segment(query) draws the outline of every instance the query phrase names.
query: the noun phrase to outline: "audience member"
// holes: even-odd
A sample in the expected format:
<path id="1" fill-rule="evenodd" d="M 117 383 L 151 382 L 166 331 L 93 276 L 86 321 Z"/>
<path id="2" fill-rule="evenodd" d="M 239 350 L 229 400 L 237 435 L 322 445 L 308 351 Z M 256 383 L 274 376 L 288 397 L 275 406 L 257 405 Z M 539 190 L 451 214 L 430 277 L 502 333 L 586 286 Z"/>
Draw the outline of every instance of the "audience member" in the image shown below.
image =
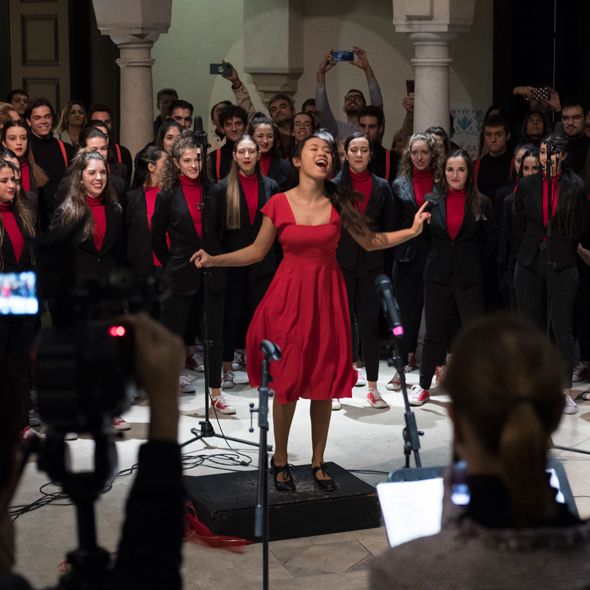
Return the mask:
<path id="1" fill-rule="evenodd" d="M 13 89 L 7 96 L 6 102 L 10 104 L 16 110 L 20 117 L 24 119 L 25 112 L 29 101 L 29 97 L 26 91 L 22 89 Z"/>
<path id="2" fill-rule="evenodd" d="M 171 88 L 165 88 L 158 91 L 156 98 L 156 105 L 159 113 L 154 122 L 154 137 L 155 139 L 161 126 L 168 116 L 169 108 L 170 104 L 178 100 L 178 96 L 177 91 Z"/>
<path id="3" fill-rule="evenodd" d="M 558 427 L 563 407 L 563 365 L 552 345 L 537 328 L 521 319 L 506 315 L 479 318 L 466 327 L 454 346 L 454 357 L 442 385 L 451 398 L 449 416 L 453 424 L 453 448 L 460 459 L 466 462 L 469 503 L 465 506 L 455 506 L 451 501 L 453 473 L 447 472 L 444 481 L 443 515 L 440 532 L 387 550 L 371 564 L 369 589 L 376 590 L 427 588 L 452 588 L 458 590 L 505 590 L 517 588 L 529 590 L 556 590 L 564 587 L 586 589 L 590 578 L 590 523 L 571 514 L 565 504 L 558 503 L 546 469 L 550 437 Z"/>
<path id="4" fill-rule="evenodd" d="M 171 148 L 174 141 L 183 131 L 183 127 L 175 121 L 171 119 L 167 119 L 161 125 L 155 141 L 155 147 L 162 149 L 167 153 L 170 153 Z"/>
<path id="5" fill-rule="evenodd" d="M 315 98 L 309 98 L 302 103 L 301 112 L 307 113 L 311 113 L 314 119 L 314 129 L 318 128 L 320 125 L 319 113 L 316 106 Z"/>
<path id="6" fill-rule="evenodd" d="M 317 75 L 316 94 L 315 100 L 321 124 L 336 138 L 340 136 L 347 137 L 358 130 L 358 116 L 360 109 L 366 105 L 365 97 L 360 90 L 352 89 L 345 95 L 343 111 L 347 116 L 347 122 L 337 121 L 334 117 L 328 101 L 325 84 L 325 74 L 337 64 L 331 51 L 326 56 L 320 65 Z M 383 102 L 379 86 L 372 69 L 367 59 L 365 50 L 354 46 L 354 51 L 358 60 L 349 63 L 363 70 L 367 80 L 371 102 L 372 106 L 383 107 Z"/>
<path id="7" fill-rule="evenodd" d="M 87 121 L 85 108 L 81 102 L 75 101 L 67 102 L 62 110 L 59 122 L 53 133 L 56 138 L 77 148 L 79 144 L 78 137 L 81 130 L 86 124 Z"/>
<path id="8" fill-rule="evenodd" d="M 190 129 L 192 124 L 192 120 L 194 108 L 192 104 L 184 100 L 177 100 L 169 105 L 169 110 L 168 119 L 171 119 L 175 121 L 185 129 Z"/>
<path id="9" fill-rule="evenodd" d="M 11 121 L 21 120 L 21 118 L 16 110 L 10 104 L 6 103 L 0 103 L 0 129 L 6 124 Z"/>
<path id="10" fill-rule="evenodd" d="M 219 114 L 219 121 L 226 137 L 226 142 L 222 147 L 212 152 L 208 156 L 208 175 L 212 182 L 217 183 L 228 175 L 233 159 L 233 144 L 245 133 L 247 122 L 247 113 L 243 108 L 235 105 L 231 105 L 223 108 Z"/>
<path id="11" fill-rule="evenodd" d="M 316 129 L 314 115 L 310 112 L 302 112 L 297 114 L 293 117 L 292 124 L 292 128 L 291 132 L 292 138 L 291 153 L 288 155 L 290 160 L 297 149 L 297 145 L 307 137 L 311 136 Z"/>
<path id="12" fill-rule="evenodd" d="M 233 105 L 228 99 L 215 104 L 211 110 L 211 121 L 213 125 L 213 129 L 210 130 L 208 134 L 208 142 L 210 145 L 210 150 L 213 151 L 222 147 L 225 142 L 225 135 L 222 127 L 219 122 L 219 114 L 224 107 Z"/>
<path id="13" fill-rule="evenodd" d="M 291 154 L 292 140 L 291 132 L 292 120 L 296 113 L 295 105 L 291 97 L 286 94 L 280 93 L 275 95 L 269 100 L 268 108 L 271 118 L 279 130 L 281 139 L 281 149 L 283 156 L 287 156 Z"/>
<path id="14" fill-rule="evenodd" d="M 572 97 L 565 101 L 562 107 L 561 120 L 564 126 L 564 132 L 568 142 L 568 151 L 571 169 L 578 175 L 583 175 L 582 171 L 586 162 L 590 144 L 590 139 L 585 133 L 585 119 L 588 112 L 588 108 L 586 103 L 583 99 L 576 97 Z"/>

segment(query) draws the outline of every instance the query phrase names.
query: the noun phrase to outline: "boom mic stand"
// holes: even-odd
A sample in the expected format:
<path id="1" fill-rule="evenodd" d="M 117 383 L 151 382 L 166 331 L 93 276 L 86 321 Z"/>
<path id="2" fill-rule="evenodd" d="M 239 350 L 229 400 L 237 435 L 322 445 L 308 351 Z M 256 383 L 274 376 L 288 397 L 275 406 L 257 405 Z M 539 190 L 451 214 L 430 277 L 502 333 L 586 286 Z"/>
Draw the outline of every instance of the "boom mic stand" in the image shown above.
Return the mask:
<path id="1" fill-rule="evenodd" d="M 209 314 L 207 294 L 208 290 L 208 280 L 212 273 L 204 268 L 202 272 L 203 280 L 203 332 L 202 336 L 203 344 L 203 351 L 205 394 L 205 419 L 200 422 L 200 430 L 196 428 L 190 430 L 194 437 L 181 444 L 181 448 L 205 438 L 219 438 L 224 440 L 258 447 L 258 443 L 228 436 L 224 434 L 217 434 L 214 429 L 209 419 L 209 348 L 212 343 L 208 337 Z M 203 130 L 201 117 L 195 117 L 193 138 L 197 151 L 197 158 L 201 165 L 201 174 L 206 161 L 204 155 L 210 145 L 207 140 L 207 135 Z M 202 214 L 202 244 L 205 245 L 206 241 L 205 237 L 209 230 L 208 218 L 209 214 L 209 197 L 202 189 L 202 203 L 196 203 L 197 207 Z"/>
<path id="2" fill-rule="evenodd" d="M 555 154 L 557 163 L 562 154 L 565 150 L 567 143 L 564 134 L 562 122 L 556 123 L 555 135 L 555 139 L 547 141 L 546 146 L 547 157 L 545 166 L 547 182 L 547 203 L 548 219 L 546 227 L 545 237 L 547 264 L 547 294 L 546 333 L 548 338 L 550 338 L 551 326 L 551 311 L 552 299 L 551 294 L 552 272 L 556 264 L 551 262 L 550 254 L 551 250 L 552 224 L 553 213 L 552 215 L 553 202 L 552 191 L 553 173 L 552 169 L 553 163 L 552 158 Z M 590 455 L 590 450 L 579 449 L 572 447 L 563 446 L 554 444 L 550 436 L 550 448 Z"/>
<path id="3" fill-rule="evenodd" d="M 274 391 L 268 389 L 268 384 L 272 379 L 269 372 L 269 361 L 279 360 L 283 357 L 279 346 L 267 340 L 262 340 L 261 347 L 264 357 L 262 362 L 261 383 L 259 390 L 259 406 L 256 411 L 252 402 L 250 405 L 251 419 L 254 412 L 258 412 L 258 423 L 260 431 L 257 499 L 255 513 L 254 536 L 263 540 L 263 590 L 268 590 L 269 586 L 269 535 L 268 492 L 268 451 L 271 447 L 267 446 L 267 434 L 269 429 L 268 414 L 268 399 L 274 395 Z M 251 425 L 250 432 L 255 431 Z"/>
<path id="4" fill-rule="evenodd" d="M 405 334 L 399 317 L 399 313 L 393 292 L 393 287 L 390 279 L 385 274 L 379 274 L 375 280 L 375 287 L 382 301 L 383 309 L 394 338 L 394 348 L 393 359 L 388 359 L 388 366 L 395 366 L 400 377 L 401 387 L 405 405 L 404 417 L 406 426 L 403 430 L 405 463 L 404 468 L 410 468 L 410 456 L 413 452 L 417 469 L 422 467 L 419 453 L 420 445 L 419 437 L 425 433 L 417 429 L 415 415 L 412 411 L 409 403 L 405 373 L 403 362 L 399 353 L 399 339 Z"/>

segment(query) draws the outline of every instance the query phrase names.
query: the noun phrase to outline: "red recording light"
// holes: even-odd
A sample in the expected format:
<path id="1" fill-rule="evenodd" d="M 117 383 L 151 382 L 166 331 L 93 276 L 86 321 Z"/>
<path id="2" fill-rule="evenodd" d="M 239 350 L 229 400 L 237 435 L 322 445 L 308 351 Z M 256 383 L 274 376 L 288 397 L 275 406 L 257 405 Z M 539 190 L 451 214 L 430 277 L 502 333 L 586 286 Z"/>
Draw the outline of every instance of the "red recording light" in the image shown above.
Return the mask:
<path id="1" fill-rule="evenodd" d="M 125 335 L 126 331 L 124 327 L 122 326 L 112 326 L 109 330 L 109 335 L 113 337 L 121 337 Z"/>

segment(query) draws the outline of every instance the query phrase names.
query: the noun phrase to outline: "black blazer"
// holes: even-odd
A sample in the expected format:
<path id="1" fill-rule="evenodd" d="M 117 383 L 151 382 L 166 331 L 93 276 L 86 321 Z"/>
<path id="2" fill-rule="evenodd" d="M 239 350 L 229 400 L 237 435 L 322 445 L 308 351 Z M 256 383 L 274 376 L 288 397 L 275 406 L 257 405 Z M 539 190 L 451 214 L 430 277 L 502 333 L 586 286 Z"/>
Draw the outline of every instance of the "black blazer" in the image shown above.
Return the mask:
<path id="1" fill-rule="evenodd" d="M 262 223 L 263 215 L 260 210 L 272 196 L 280 192 L 279 186 L 273 179 L 259 175 L 258 190 L 258 205 L 253 225 L 250 221 L 249 211 L 244 192 L 240 185 L 240 228 L 235 230 L 228 230 L 225 223 L 227 211 L 226 203 L 227 187 L 228 179 L 226 178 L 213 187 L 212 196 L 216 201 L 218 211 L 223 223 L 220 243 L 223 253 L 232 252 L 246 247 L 255 241 Z M 260 276 L 275 272 L 281 257 L 280 250 L 277 252 L 278 239 L 263 260 L 253 265 L 254 274 Z"/>
<path id="2" fill-rule="evenodd" d="M 427 258 L 424 275 L 424 280 L 447 285 L 453 280 L 460 284 L 470 285 L 484 282 L 484 265 L 496 259 L 498 236 L 497 228 L 493 216 L 493 208 L 490 200 L 483 196 L 482 211 L 485 217 L 477 221 L 469 212 L 465 212 L 463 222 L 455 239 L 451 239 L 447 227 L 447 211 L 445 195 L 437 192 L 426 195 L 425 199 L 431 202 L 430 209 L 431 214 L 430 227 L 431 245 Z"/>
<path id="3" fill-rule="evenodd" d="M 25 244 L 19 260 L 17 262 L 12 243 L 5 228 L 3 228 L 3 237 L 1 249 L 3 266 L 0 272 L 5 273 L 18 273 L 33 270 L 34 266 L 32 259 L 32 243 L 30 240 L 32 237 L 26 230 L 19 215 L 14 215 L 16 223 L 22 235 L 25 240 Z"/>
<path id="4" fill-rule="evenodd" d="M 185 196 L 179 182 L 172 191 L 160 191 L 157 196 L 152 221 L 151 247 L 164 269 L 162 280 L 163 288 L 175 295 L 185 296 L 197 293 L 200 289 L 203 270 L 198 268 L 190 261 L 190 257 L 201 248 L 213 256 L 223 253 L 219 244 L 223 220 L 217 209 L 217 200 L 211 197 L 211 186 L 203 186 L 203 192 L 205 204 L 201 237 L 197 232 L 192 220 Z M 215 293 L 226 287 L 225 271 L 221 268 L 209 268 L 210 276 L 208 280 L 208 288 Z M 170 251 L 166 241 L 166 233 L 168 233 L 171 243 Z"/>
<path id="5" fill-rule="evenodd" d="M 289 162 L 280 158 L 272 157 L 270 163 L 267 177 L 275 181 L 281 191 L 285 190 L 291 178 L 292 170 L 292 164 Z"/>
<path id="6" fill-rule="evenodd" d="M 371 174 L 372 188 L 365 212 L 372 230 L 378 232 L 393 231 L 393 200 L 390 185 L 383 179 Z M 367 252 L 347 232 L 343 230 L 336 252 L 337 261 L 342 269 L 352 271 L 360 269 L 371 271 L 383 268 L 384 261 L 383 256 L 383 250 Z M 342 172 L 332 182 L 339 184 L 343 183 Z M 351 181 L 347 178 L 345 182 Z"/>
<path id="7" fill-rule="evenodd" d="M 124 207 L 125 226 L 126 232 L 125 240 L 126 248 L 126 262 L 133 270 L 141 281 L 153 275 L 153 256 L 150 231 L 147 218 L 147 205 L 144 188 L 140 186 L 125 194 Z"/>
<path id="8" fill-rule="evenodd" d="M 92 235 L 79 243 L 76 252 L 76 276 L 84 276 L 99 279 L 106 278 L 111 271 L 122 265 L 123 221 L 123 212 L 120 204 L 117 203 L 105 206 L 106 231 L 100 251 L 96 248 Z M 50 229 L 61 227 L 61 209 L 56 209 Z"/>
<path id="9" fill-rule="evenodd" d="M 394 208 L 394 231 L 411 228 L 414 222 L 414 218 L 418 208 L 414 192 L 413 181 L 400 177 L 395 180 L 391 185 L 392 189 Z M 417 255 L 420 253 L 422 258 L 426 256 L 430 248 L 430 236 L 429 225 L 425 223 L 421 234 L 395 247 L 395 260 L 398 262 L 411 262 L 415 260 Z"/>
<path id="10" fill-rule="evenodd" d="M 582 236 L 584 228 L 584 222 L 587 200 L 582 180 L 573 172 L 566 169 L 562 174 L 556 215 L 552 220 L 552 234 L 550 251 L 551 261 L 555 266 L 555 270 L 559 270 L 576 265 L 577 259 L 577 246 Z M 516 217 L 515 236 L 520 243 L 517 258 L 517 262 L 527 267 L 531 266 L 535 257 L 543 242 L 545 231 L 543 220 L 543 201 L 542 172 L 521 179 L 515 197 L 515 213 Z M 564 219 L 564 206 L 568 201 L 573 203 L 575 218 L 572 236 L 567 235 L 563 227 Z"/>

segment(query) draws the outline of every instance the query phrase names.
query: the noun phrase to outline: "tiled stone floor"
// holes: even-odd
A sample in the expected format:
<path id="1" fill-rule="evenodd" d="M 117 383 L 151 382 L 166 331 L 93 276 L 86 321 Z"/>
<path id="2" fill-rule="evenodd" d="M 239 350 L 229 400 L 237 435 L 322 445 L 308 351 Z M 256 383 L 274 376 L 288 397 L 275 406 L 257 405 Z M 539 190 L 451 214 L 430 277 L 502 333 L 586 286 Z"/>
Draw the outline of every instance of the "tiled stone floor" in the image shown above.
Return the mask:
<path id="1" fill-rule="evenodd" d="M 367 588 L 367 569 L 373 556 L 383 551 L 387 543 L 384 529 L 380 528 L 272 542 L 270 546 L 270 587 L 283 590 L 359 590 Z M 381 362 L 380 388 L 391 407 L 385 410 L 372 409 L 365 401 L 366 388 L 355 388 L 353 399 L 343 400 L 343 410 L 333 413 L 326 458 L 349 470 L 362 469 L 382 471 L 381 475 L 358 475 L 371 484 L 386 480 L 386 473 L 403 466 L 402 430 L 404 425 L 402 395 L 396 392 L 386 392 L 385 385 L 392 373 L 385 362 Z M 66 551 L 76 546 L 75 514 L 72 507 L 48 506 L 17 519 L 17 571 L 23 574 L 38 588 L 55 583 L 60 574 L 58 566 L 63 560 Z M 262 548 L 260 544 L 247 546 L 243 555 L 184 543 L 183 587 L 190 590 L 257 589 L 262 587 Z M 435 392 L 432 401 L 415 410 L 418 427 L 423 431 L 421 457 L 424 466 L 445 465 L 450 457 L 451 430 L 446 411 L 448 398 Z M 116 479 L 111 491 L 103 496 L 97 505 L 99 543 L 108 550 L 115 550 L 123 517 L 123 508 L 131 478 Z M 235 437 L 257 441 L 257 432 L 250 434 L 249 402 L 257 402 L 258 394 L 248 386 L 246 372 L 238 372 L 236 387 L 228 393 L 237 409 L 236 416 L 222 416 L 219 421 L 224 432 Z M 555 450 L 554 456 L 564 464 L 581 516 L 590 518 L 590 456 Z M 136 463 L 137 450 L 145 436 L 150 409 L 145 404 L 134 406 L 126 417 L 133 427 L 117 444 L 120 470 Z M 558 444 L 590 449 L 590 402 L 581 402 L 579 414 L 564 417 L 554 440 Z M 297 410 L 292 428 L 290 461 L 296 465 L 310 462 L 310 433 L 307 402 L 301 401 Z M 197 384 L 198 393 L 180 396 L 181 412 L 180 441 L 187 440 L 203 415 L 202 375 L 193 373 L 187 376 Z M 14 504 L 30 503 L 39 497 L 39 488 L 48 478 L 31 463 L 27 466 Z M 210 439 L 188 446 L 186 452 L 204 454 L 224 452 L 228 449 L 223 441 Z M 92 451 L 91 441 L 81 439 L 70 444 L 74 458 L 82 466 Z M 216 473 L 210 467 L 202 466 L 186 472 L 192 476 Z M 237 448 L 254 458 L 253 466 L 257 464 L 257 451 L 245 445 Z M 416 371 L 408 375 L 409 385 L 417 383 L 418 375 Z M 588 381 L 577 386 L 578 393 L 590 387 Z M 221 431 L 212 416 L 215 431 Z"/>

